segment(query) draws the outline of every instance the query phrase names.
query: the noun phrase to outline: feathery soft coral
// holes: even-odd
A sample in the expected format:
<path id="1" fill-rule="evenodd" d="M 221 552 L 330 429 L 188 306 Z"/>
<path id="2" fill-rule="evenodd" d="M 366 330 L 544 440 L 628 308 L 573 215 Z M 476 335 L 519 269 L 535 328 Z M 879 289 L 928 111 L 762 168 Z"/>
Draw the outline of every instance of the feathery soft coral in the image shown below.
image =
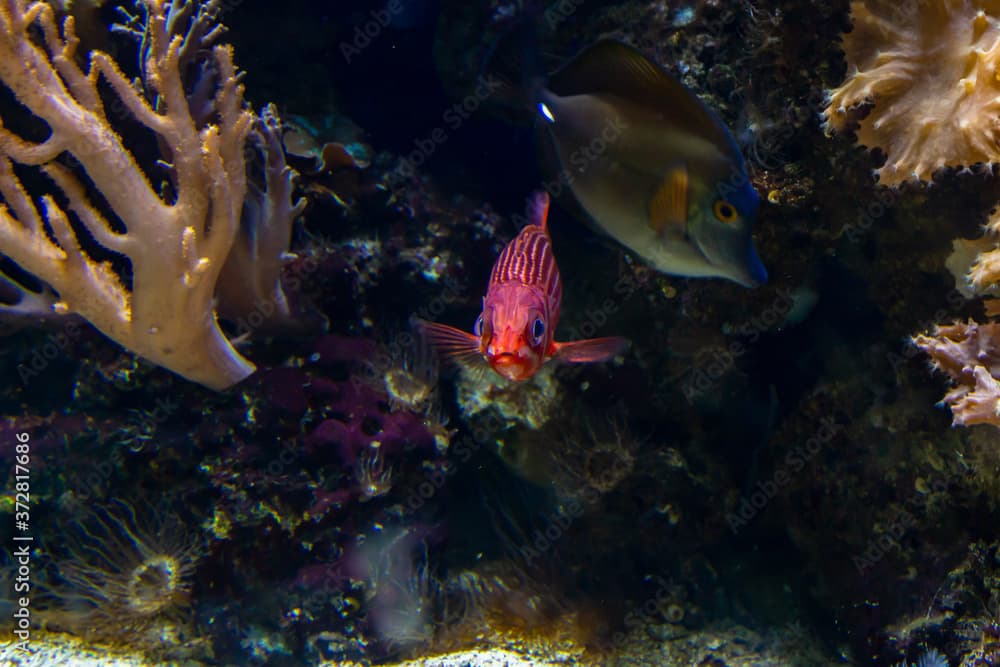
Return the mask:
<path id="1" fill-rule="evenodd" d="M 917 335 L 912 341 L 931 357 L 933 367 L 944 372 L 957 384 L 945 397 L 944 401 L 952 409 L 955 425 L 967 425 L 988 423 L 1000 427 L 1000 323 L 979 324 L 970 322 L 936 326 L 932 335 Z"/>
<path id="2" fill-rule="evenodd" d="M 880 149 L 888 156 L 884 165 L 877 170 L 882 185 L 897 185 L 909 179 L 929 180 L 936 168 L 1000 162 L 1000 79 L 996 78 L 1000 58 L 1000 22 L 995 1 L 903 0 L 855 0 L 851 5 L 853 28 L 842 40 L 848 65 L 848 76 L 841 86 L 831 91 L 824 115 L 828 128 L 843 132 L 860 114 L 851 112 L 871 104 L 871 110 L 861 119 L 857 134 L 860 145 Z"/>

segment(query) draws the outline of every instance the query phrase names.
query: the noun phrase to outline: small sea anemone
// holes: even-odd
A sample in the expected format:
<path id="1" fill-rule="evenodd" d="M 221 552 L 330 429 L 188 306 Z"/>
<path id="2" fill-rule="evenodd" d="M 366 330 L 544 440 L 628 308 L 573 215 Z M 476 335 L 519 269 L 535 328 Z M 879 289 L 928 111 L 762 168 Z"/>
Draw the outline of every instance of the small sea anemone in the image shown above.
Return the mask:
<path id="1" fill-rule="evenodd" d="M 420 337 L 416 337 L 405 331 L 392 337 L 390 341 L 382 343 L 375 355 L 365 361 L 365 369 L 370 384 L 388 395 L 391 408 L 395 410 L 409 410 L 420 414 L 434 408 L 439 375 L 437 359 L 432 349 Z"/>
<path id="2" fill-rule="evenodd" d="M 588 647 L 600 647 L 607 623 L 602 611 L 585 599 L 572 600 L 563 593 L 554 577 L 547 577 L 542 571 L 529 571 L 513 561 L 502 559 L 478 564 L 475 568 L 458 572 L 448 577 L 444 584 L 444 616 L 432 648 L 437 651 L 449 651 L 470 647 L 479 649 L 517 645 L 536 655 L 576 656 L 580 663 Z M 607 664 L 600 660 L 594 660 L 592 664 Z"/>
<path id="3" fill-rule="evenodd" d="M 433 639 L 440 603 L 440 585 L 432 571 L 426 544 L 420 538 L 416 530 L 399 526 L 389 526 L 382 531 L 367 537 L 362 545 L 348 556 L 347 566 L 364 584 L 368 624 L 387 654 L 398 654 L 425 644 Z"/>
<path id="4" fill-rule="evenodd" d="M 946 657 L 941 654 L 935 649 L 931 649 L 920 656 L 915 663 L 910 663 L 909 667 L 949 667 L 949 663 Z M 896 667 L 908 667 L 908 664 L 905 661 L 897 663 Z"/>
<path id="5" fill-rule="evenodd" d="M 552 465 L 556 472 L 556 486 L 570 496 L 604 494 L 611 492 L 632 472 L 635 462 L 635 454 L 641 442 L 630 433 L 621 417 L 612 416 L 604 424 L 594 425 L 588 421 L 582 431 L 568 433 L 551 451 Z"/>
<path id="6" fill-rule="evenodd" d="M 569 611 L 557 593 L 546 586 L 528 570 L 509 560 L 489 561 L 473 569 L 460 571 L 447 579 L 444 585 L 446 593 L 446 622 L 454 626 L 465 625 L 467 632 L 470 625 L 478 625 L 482 627 L 493 625 L 500 621 L 509 628 L 529 629 L 552 622 Z"/>
<path id="7" fill-rule="evenodd" d="M 434 439 L 435 450 L 442 455 L 448 451 L 453 437 L 457 430 L 448 427 L 449 421 L 448 417 L 439 406 L 427 412 L 423 422 L 428 431 Z"/>
<path id="8" fill-rule="evenodd" d="M 373 443 L 359 453 L 355 466 L 355 480 L 361 492 L 360 501 L 365 502 L 386 495 L 392 488 L 393 471 L 391 466 L 387 467 L 384 456 L 378 443 Z"/>
<path id="9" fill-rule="evenodd" d="M 126 502 L 116 501 L 106 507 L 96 507 L 62 533 L 63 541 L 54 564 L 57 571 L 56 580 L 45 587 L 40 598 L 39 616 L 47 627 L 77 634 L 98 642 L 126 644 L 143 649 L 175 647 L 181 641 L 176 635 L 188 619 L 191 578 L 201 552 L 200 546 L 191 537 L 182 521 L 172 512 L 146 507 L 140 512 Z"/>

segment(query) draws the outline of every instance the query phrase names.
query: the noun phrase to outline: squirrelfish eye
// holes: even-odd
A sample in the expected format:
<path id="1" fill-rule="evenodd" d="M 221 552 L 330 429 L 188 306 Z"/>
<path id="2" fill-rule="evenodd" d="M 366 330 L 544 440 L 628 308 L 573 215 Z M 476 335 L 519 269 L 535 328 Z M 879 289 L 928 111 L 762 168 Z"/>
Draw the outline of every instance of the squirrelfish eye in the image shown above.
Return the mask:
<path id="1" fill-rule="evenodd" d="M 713 212 L 715 216 L 719 221 L 727 223 L 734 223 L 739 217 L 738 212 L 734 206 L 728 202 L 720 199 L 721 200 L 716 200 L 713 206 Z"/>
<path id="2" fill-rule="evenodd" d="M 474 325 L 473 330 L 473 334 L 477 337 L 481 337 L 483 328 L 484 319 L 482 313 L 477 319 Z"/>
<path id="3" fill-rule="evenodd" d="M 541 318 L 536 318 L 533 324 L 532 329 L 532 335 L 536 344 L 540 343 L 545 332 L 545 324 Z"/>

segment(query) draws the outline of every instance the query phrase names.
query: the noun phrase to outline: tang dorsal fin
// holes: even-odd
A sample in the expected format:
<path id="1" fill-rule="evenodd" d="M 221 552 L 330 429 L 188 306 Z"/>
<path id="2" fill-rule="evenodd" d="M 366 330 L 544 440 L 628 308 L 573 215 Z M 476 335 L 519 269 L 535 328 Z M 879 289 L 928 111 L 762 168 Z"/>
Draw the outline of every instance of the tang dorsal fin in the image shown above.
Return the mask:
<path id="1" fill-rule="evenodd" d="M 548 88 L 558 96 L 610 94 L 662 114 L 664 120 L 693 134 L 709 138 L 721 150 L 742 165 L 742 157 L 731 135 L 712 110 L 675 78 L 633 47 L 613 40 L 602 40 L 586 49 L 549 79 Z"/>
<path id="2" fill-rule="evenodd" d="M 659 236 L 663 238 L 685 238 L 687 223 L 688 175 L 686 167 L 678 165 L 669 170 L 650 200 L 648 214 L 648 225 Z"/>

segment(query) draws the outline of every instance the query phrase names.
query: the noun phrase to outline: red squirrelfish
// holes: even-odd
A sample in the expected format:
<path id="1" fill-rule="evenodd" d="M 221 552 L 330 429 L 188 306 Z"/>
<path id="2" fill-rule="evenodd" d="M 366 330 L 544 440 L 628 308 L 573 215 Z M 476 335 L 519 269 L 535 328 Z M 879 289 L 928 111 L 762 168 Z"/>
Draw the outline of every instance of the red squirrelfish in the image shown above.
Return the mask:
<path id="1" fill-rule="evenodd" d="M 472 333 L 442 324 L 418 321 L 420 332 L 445 356 L 469 361 L 484 359 L 495 372 L 510 380 L 521 381 L 529 379 L 550 359 L 575 363 L 605 361 L 624 351 L 628 340 L 617 337 L 602 338 L 560 343 L 553 340 L 560 312 L 562 289 L 560 273 L 553 254 L 547 224 L 549 201 L 548 193 L 540 192 L 534 196 L 530 210 L 531 222 L 504 248 L 493 267 L 482 311 Z"/>

